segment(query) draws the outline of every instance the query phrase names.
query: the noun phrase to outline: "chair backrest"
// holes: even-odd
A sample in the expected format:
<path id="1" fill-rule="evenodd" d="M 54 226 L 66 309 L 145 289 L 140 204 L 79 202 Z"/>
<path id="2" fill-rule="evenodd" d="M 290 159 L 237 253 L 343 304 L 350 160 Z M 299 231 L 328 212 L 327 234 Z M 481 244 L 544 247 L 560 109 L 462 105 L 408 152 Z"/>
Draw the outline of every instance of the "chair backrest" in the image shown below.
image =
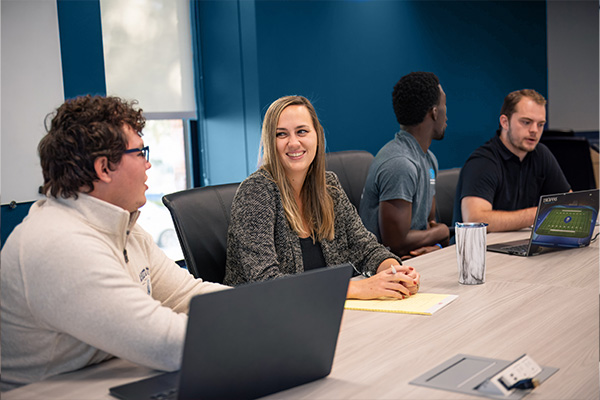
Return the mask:
<path id="1" fill-rule="evenodd" d="M 460 173 L 461 168 L 453 168 L 451 169 L 439 170 L 436 180 L 436 192 L 435 196 L 436 204 L 436 217 L 437 221 L 445 224 L 452 228 L 453 214 L 456 188 Z"/>
<path id="2" fill-rule="evenodd" d="M 227 184 L 195 188 L 165 195 L 162 200 L 171 213 L 178 238 L 182 248 L 188 270 L 196 277 L 211 282 L 222 283 L 225 275 L 226 259 L 227 233 L 230 220 L 231 206 L 239 183 Z"/>
<path id="3" fill-rule="evenodd" d="M 367 151 L 357 150 L 343 151 L 326 153 L 326 170 L 335 172 L 339 179 L 342 187 L 346 193 L 351 203 L 359 210 L 360 202 L 365 182 L 368 174 L 369 168 L 374 158 L 372 154 Z"/>
<path id="4" fill-rule="evenodd" d="M 578 136 L 570 137 L 545 137 L 545 133 L 542 137 L 541 142 L 546 145 L 556 158 L 563 172 L 573 191 L 586 190 L 596 188 L 593 166 L 590 151 L 591 148 L 587 138 Z"/>
<path id="5" fill-rule="evenodd" d="M 0 218 L 1 224 L 1 231 L 0 248 L 3 247 L 5 242 L 12 231 L 27 215 L 34 201 L 18 203 L 13 201 L 9 203 L 1 206 L 1 214 Z"/>

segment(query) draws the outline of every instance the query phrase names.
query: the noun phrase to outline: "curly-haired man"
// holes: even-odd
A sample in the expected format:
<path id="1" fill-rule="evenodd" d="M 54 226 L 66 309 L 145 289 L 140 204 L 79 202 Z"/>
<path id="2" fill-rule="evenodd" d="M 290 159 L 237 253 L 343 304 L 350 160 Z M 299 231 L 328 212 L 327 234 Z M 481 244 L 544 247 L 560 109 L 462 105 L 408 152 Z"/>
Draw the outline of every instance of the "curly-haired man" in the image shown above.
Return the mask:
<path id="1" fill-rule="evenodd" d="M 90 365 L 115 356 L 155 369 L 174 370 L 179 369 L 187 321 L 187 308 L 191 296 L 225 287 L 195 279 L 166 256 L 154 243 L 151 236 L 136 224 L 140 208 L 145 202 L 147 171 L 150 167 L 149 150 L 140 136 L 145 122 L 141 110 L 134 108 L 136 102 L 127 102 L 115 97 L 85 96 L 66 101 L 53 113 L 48 133 L 42 139 L 38 147 L 43 173 L 46 198 L 35 203 L 26 218 L 8 238 L 1 255 L 1 338 L 2 362 L 1 389 L 6 390 Z"/>
<path id="2" fill-rule="evenodd" d="M 449 236 L 448 226 L 435 222 L 435 181 L 438 169 L 437 159 L 429 149 L 432 140 L 443 140 L 446 127 L 446 96 L 435 74 L 428 72 L 413 72 L 402 77 L 396 84 L 393 91 L 393 106 L 401 130 L 377 154 L 369 170 L 360 206 L 360 214 L 365 226 L 377 236 L 379 240 L 396 254 L 406 259 L 438 249 L 447 244 Z"/>

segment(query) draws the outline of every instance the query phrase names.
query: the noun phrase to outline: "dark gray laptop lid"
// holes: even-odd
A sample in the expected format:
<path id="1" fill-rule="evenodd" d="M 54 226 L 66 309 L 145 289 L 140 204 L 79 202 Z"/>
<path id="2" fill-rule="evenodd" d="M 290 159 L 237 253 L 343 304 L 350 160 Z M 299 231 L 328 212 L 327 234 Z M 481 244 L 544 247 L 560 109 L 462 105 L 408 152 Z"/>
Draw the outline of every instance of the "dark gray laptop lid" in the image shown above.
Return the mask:
<path id="1" fill-rule="evenodd" d="M 352 266 L 345 265 L 336 267 L 324 268 L 265 282 L 251 284 L 234 289 L 195 297 L 190 304 L 190 322 L 188 326 L 179 387 L 181 399 L 214 398 L 255 398 L 289 388 L 327 376 L 331 370 L 349 280 L 352 274 Z"/>

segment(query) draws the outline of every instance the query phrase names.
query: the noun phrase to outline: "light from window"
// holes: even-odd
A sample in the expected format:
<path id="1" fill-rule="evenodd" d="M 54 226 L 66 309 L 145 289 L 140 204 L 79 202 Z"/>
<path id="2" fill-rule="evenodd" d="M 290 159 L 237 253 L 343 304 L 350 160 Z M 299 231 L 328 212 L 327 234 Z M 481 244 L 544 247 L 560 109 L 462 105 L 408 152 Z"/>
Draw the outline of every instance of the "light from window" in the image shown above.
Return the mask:
<path id="1" fill-rule="evenodd" d="M 146 115 L 150 113 L 176 114 L 183 118 L 194 118 L 196 108 L 194 96 L 193 70 L 189 8 L 189 0 L 100 0 L 103 45 L 107 94 L 138 100 Z"/>
<path id="2" fill-rule="evenodd" d="M 174 261 L 184 258 L 174 228 L 173 222 L 169 212 L 162 202 L 162 195 L 187 189 L 186 176 L 186 167 L 183 120 L 147 120 L 143 133 L 144 144 L 150 146 L 150 162 L 152 166 L 147 172 L 148 178 L 146 183 L 149 188 L 146 193 L 147 203 L 141 209 L 141 214 L 138 220 L 139 225 L 150 233 L 159 247 Z"/>

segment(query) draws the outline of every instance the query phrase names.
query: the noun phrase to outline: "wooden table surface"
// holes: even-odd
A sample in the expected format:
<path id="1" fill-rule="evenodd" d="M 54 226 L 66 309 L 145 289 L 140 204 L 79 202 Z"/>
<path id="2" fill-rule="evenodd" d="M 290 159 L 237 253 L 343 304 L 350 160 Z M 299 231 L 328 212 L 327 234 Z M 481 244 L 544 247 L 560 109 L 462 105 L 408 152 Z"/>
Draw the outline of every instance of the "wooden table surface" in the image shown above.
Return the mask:
<path id="1" fill-rule="evenodd" d="M 541 365 L 559 368 L 558 372 L 531 393 L 527 399 L 600 399 L 599 381 L 599 246 L 597 241 L 586 248 L 560 251 L 532 257 L 520 257 L 488 252 L 486 256 L 486 282 L 481 285 L 459 285 L 455 250 L 453 246 L 405 262 L 422 273 L 421 291 L 427 293 L 458 294 L 458 299 L 432 316 L 345 310 L 332 372 L 327 378 L 269 396 L 269 398 L 298 399 L 347 399 L 444 399 L 477 398 L 463 394 L 410 385 L 410 381 L 459 353 L 482 357 L 512 360 L 526 353 Z M 115 358 L 105 363 L 36 383 L 2 394 L 2 399 L 113 399 L 108 393 L 109 387 L 146 377 L 158 372 Z M 487 234 L 488 244 L 529 236 L 529 231 Z"/>

